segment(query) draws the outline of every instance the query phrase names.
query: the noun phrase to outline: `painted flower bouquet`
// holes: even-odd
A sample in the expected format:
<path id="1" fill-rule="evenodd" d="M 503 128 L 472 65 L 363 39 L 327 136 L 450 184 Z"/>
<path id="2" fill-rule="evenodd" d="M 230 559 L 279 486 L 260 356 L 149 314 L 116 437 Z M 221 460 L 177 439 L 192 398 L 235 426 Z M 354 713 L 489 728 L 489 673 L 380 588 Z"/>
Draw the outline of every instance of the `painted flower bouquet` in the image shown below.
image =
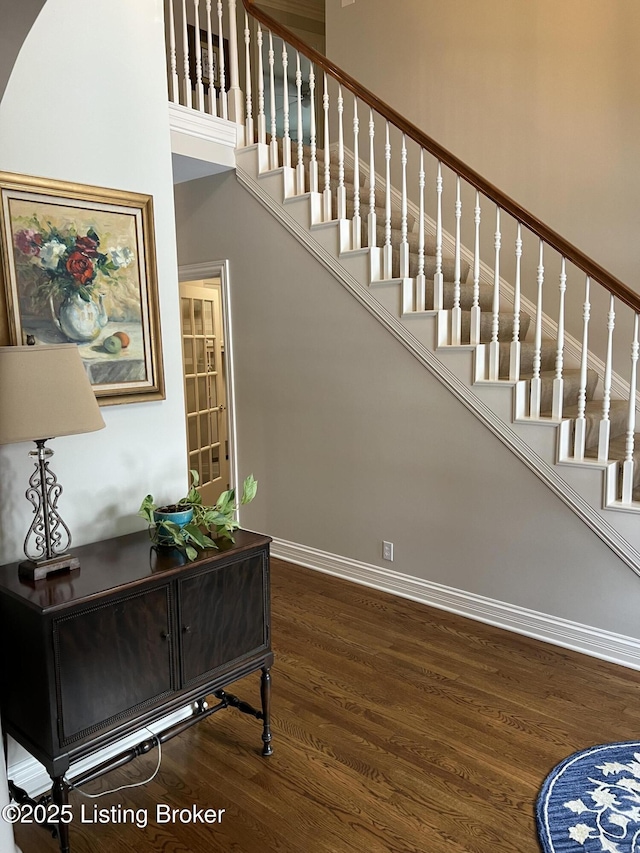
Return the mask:
<path id="1" fill-rule="evenodd" d="M 130 264 L 134 259 L 134 254 L 129 247 L 112 247 L 103 252 L 100 248 L 100 238 L 93 228 L 88 228 L 85 234 L 79 234 L 72 226 L 62 230 L 52 226 L 41 226 L 34 217 L 34 228 L 24 228 L 14 234 L 14 244 L 19 257 L 40 269 L 44 274 L 36 288 L 33 299 L 42 304 L 54 297 L 63 301 L 77 295 L 86 302 L 90 302 L 97 283 L 97 273 L 107 277 Z"/>

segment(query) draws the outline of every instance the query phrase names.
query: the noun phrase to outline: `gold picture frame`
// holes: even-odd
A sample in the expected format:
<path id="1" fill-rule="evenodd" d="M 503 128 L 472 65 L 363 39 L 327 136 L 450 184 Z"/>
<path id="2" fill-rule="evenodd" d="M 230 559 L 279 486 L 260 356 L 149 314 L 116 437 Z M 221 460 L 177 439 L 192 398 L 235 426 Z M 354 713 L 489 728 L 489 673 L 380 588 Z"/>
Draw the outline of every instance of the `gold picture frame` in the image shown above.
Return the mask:
<path id="1" fill-rule="evenodd" d="M 8 173 L 0 172 L 0 251 L 4 304 L 0 319 L 0 344 L 76 342 L 100 406 L 165 399 L 152 202 L 150 195 Z"/>

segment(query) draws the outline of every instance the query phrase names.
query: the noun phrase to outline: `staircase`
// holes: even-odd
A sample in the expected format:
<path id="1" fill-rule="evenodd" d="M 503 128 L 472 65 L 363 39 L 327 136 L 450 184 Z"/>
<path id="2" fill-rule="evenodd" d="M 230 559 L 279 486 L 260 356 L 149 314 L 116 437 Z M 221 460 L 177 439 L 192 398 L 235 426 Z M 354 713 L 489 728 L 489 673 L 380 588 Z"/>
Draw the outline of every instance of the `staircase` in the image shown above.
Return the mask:
<path id="1" fill-rule="evenodd" d="M 310 251 L 399 341 L 491 430 L 639 575 L 640 569 L 640 437 L 635 430 L 640 297 L 346 75 L 267 15 L 243 0 L 254 21 L 245 12 L 244 115 L 238 115 L 238 59 L 231 50 L 231 90 L 227 94 L 223 67 L 220 87 L 208 90 L 208 109 L 214 117 L 234 114 L 245 141 L 236 150 L 236 169 L 239 182 Z M 177 69 L 189 50 L 185 41 L 182 58 L 173 41 L 169 49 L 173 100 L 178 103 Z M 205 110 L 203 59 L 196 56 L 193 89 L 200 111 Z M 303 90 L 309 114 L 303 118 Z M 234 109 L 226 102 L 232 92 Z"/>

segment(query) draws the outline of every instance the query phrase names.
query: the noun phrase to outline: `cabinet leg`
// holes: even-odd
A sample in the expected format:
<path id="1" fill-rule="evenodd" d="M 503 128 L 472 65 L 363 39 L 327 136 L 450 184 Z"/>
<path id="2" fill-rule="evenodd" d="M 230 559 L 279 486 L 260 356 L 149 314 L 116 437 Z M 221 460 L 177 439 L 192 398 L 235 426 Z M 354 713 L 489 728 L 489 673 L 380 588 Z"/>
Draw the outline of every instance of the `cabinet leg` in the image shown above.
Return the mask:
<path id="1" fill-rule="evenodd" d="M 265 667 L 262 669 L 261 684 L 261 696 L 263 720 L 263 731 L 262 736 L 263 744 L 262 756 L 269 756 L 274 752 L 271 744 L 272 738 L 270 723 L 271 685 L 270 667 Z"/>
<path id="2" fill-rule="evenodd" d="M 62 810 L 62 807 L 68 805 L 68 787 L 64 780 L 63 776 L 58 776 L 53 779 L 52 795 L 54 803 L 61 808 L 61 815 L 65 815 L 66 809 Z M 64 823 L 61 819 L 58 823 L 58 832 L 60 849 L 61 853 L 69 853 L 70 849 L 69 842 L 69 823 Z"/>

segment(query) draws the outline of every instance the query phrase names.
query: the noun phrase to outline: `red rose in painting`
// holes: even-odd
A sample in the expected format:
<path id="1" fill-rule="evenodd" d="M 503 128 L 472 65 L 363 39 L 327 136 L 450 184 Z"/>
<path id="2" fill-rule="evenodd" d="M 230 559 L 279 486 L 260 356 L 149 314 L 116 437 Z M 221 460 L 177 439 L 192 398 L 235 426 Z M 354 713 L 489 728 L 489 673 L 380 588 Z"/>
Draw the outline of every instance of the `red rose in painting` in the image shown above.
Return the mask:
<path id="1" fill-rule="evenodd" d="M 92 261 L 84 254 L 78 251 L 74 251 L 69 257 L 66 264 L 66 268 L 71 275 L 80 285 L 84 285 L 94 277 L 94 269 Z"/>
<path id="2" fill-rule="evenodd" d="M 88 257 L 95 257 L 97 254 L 98 241 L 88 236 L 76 237 L 76 249 Z"/>
<path id="3" fill-rule="evenodd" d="M 14 235 L 14 244 L 23 254 L 27 255 L 38 256 L 42 242 L 42 235 L 31 229 L 25 229 L 18 232 Z"/>

